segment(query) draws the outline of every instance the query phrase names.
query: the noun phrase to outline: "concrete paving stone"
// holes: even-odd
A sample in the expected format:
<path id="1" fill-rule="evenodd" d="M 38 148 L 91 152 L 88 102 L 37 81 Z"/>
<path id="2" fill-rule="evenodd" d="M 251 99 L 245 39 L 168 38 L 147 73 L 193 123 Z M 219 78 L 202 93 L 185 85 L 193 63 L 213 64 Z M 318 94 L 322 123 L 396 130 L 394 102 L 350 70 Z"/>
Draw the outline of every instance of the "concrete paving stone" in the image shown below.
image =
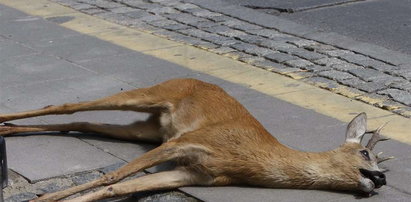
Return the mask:
<path id="1" fill-rule="evenodd" d="M 355 54 L 351 51 L 347 50 L 337 49 L 338 50 L 333 50 L 325 51 L 324 53 L 329 56 L 332 57 L 337 57 L 349 54 Z"/>
<path id="2" fill-rule="evenodd" d="M 26 47 L 21 44 L 17 43 L 14 41 L 7 39 L 5 39 L 0 41 L 0 62 L 10 58 L 17 58 L 20 56 L 26 56 L 31 55 L 36 53 L 36 50 L 34 50 L 28 47 Z"/>
<path id="3" fill-rule="evenodd" d="M 355 77 L 350 79 L 337 80 L 341 83 L 348 86 L 370 93 L 375 92 L 379 90 L 385 89 L 388 87 L 383 83 L 371 82 L 367 82 Z"/>
<path id="4" fill-rule="evenodd" d="M 215 22 L 214 22 L 210 20 L 211 21 L 204 21 L 191 25 L 195 27 L 196 27 L 200 29 L 209 28 L 215 26 Z"/>
<path id="5" fill-rule="evenodd" d="M 217 34 L 221 32 L 225 32 L 233 29 L 229 27 L 224 25 L 215 25 L 217 26 L 213 26 L 208 28 L 201 29 L 203 30 L 211 33 L 217 33 Z"/>
<path id="6" fill-rule="evenodd" d="M 327 51 L 336 50 L 337 50 L 337 48 L 333 46 L 319 43 L 315 44 L 309 45 L 305 47 L 304 48 L 308 50 L 317 52 L 325 54 Z"/>
<path id="7" fill-rule="evenodd" d="M 230 29 L 231 30 L 222 31 L 218 33 L 218 34 L 229 37 L 238 37 L 242 36 L 247 35 L 246 33 L 238 30 Z"/>
<path id="8" fill-rule="evenodd" d="M 288 65 L 289 66 L 299 68 L 303 68 L 307 66 L 310 66 L 315 65 L 313 63 L 307 60 L 301 59 L 298 59 L 294 60 L 289 60 L 284 62 L 284 64 Z"/>
<path id="9" fill-rule="evenodd" d="M 361 65 L 368 60 L 370 60 L 370 58 L 366 56 L 359 54 L 347 54 L 345 55 L 340 55 L 339 58 L 343 59 L 351 63 L 355 63 L 356 64 Z"/>
<path id="10" fill-rule="evenodd" d="M 330 71 L 325 71 L 319 72 L 318 76 L 319 75 L 328 78 L 338 81 L 342 81 L 344 80 L 356 78 L 356 77 L 348 73 L 335 70 L 328 70 Z"/>
<path id="11" fill-rule="evenodd" d="M 164 7 L 163 6 L 159 4 L 154 4 L 142 1 L 137 1 L 137 3 L 131 3 L 131 5 L 129 0 L 127 3 L 127 4 L 133 7 L 145 10 L 160 8 Z"/>
<path id="12" fill-rule="evenodd" d="M 331 68 L 327 66 L 315 65 L 311 65 L 313 66 L 306 66 L 301 68 L 304 69 L 314 73 L 318 73 L 318 72 L 331 70 Z"/>
<path id="13" fill-rule="evenodd" d="M 110 9 L 119 7 L 123 7 L 125 6 L 121 4 L 116 2 L 103 0 L 94 0 L 89 2 L 90 4 L 95 5 L 101 8 L 106 9 Z M 87 3 L 87 0 L 83 0 L 86 1 Z"/>
<path id="14" fill-rule="evenodd" d="M 43 55 L 39 54 L 30 55 L 19 58 L 13 57 L 7 58 L 0 62 L 2 68 L 0 76 L 0 84 L 2 88 L 6 88 L 12 86 L 19 86 L 30 85 L 43 82 L 57 80 L 62 80 L 68 77 L 65 75 L 70 75 L 70 77 L 78 77 L 84 75 L 91 75 L 91 73 L 86 70 L 80 68 L 80 67 L 66 61 L 55 58 L 57 57 Z"/>
<path id="15" fill-rule="evenodd" d="M 254 35 L 263 36 L 269 38 L 277 37 L 279 36 L 283 36 L 284 34 L 272 29 L 253 29 L 249 30 L 246 30 L 246 32 L 247 32 Z"/>
<path id="16" fill-rule="evenodd" d="M 129 16 L 115 13 L 107 12 L 99 12 L 93 15 L 96 16 L 100 18 L 102 18 L 111 22 L 126 26 L 139 26 L 144 23 L 139 18 L 138 20 Z"/>
<path id="17" fill-rule="evenodd" d="M 392 77 L 388 75 L 376 70 L 368 68 L 364 68 L 362 69 L 356 68 L 358 69 L 351 69 L 347 71 L 357 76 L 366 81 L 375 81 L 381 79 L 389 79 Z"/>
<path id="18" fill-rule="evenodd" d="M 178 30 L 178 32 L 194 37 L 197 37 L 203 39 L 214 37 L 218 37 L 218 35 L 213 33 L 206 32 L 202 30 L 193 28 L 189 29 L 183 30 Z"/>
<path id="19" fill-rule="evenodd" d="M 283 50 L 287 51 L 287 50 L 295 48 L 295 46 L 284 42 L 280 42 L 271 40 L 267 39 L 269 40 L 265 40 L 258 44 L 259 45 L 276 50 Z"/>
<path id="20" fill-rule="evenodd" d="M 139 5 L 140 4 L 144 4 L 148 3 L 142 0 L 118 0 L 119 3 L 132 7 L 135 7 Z"/>
<path id="21" fill-rule="evenodd" d="M 282 63 L 289 60 L 294 60 L 299 58 L 294 56 L 293 56 L 283 53 L 277 52 L 279 53 L 274 53 L 266 55 L 264 57 L 275 62 Z"/>
<path id="22" fill-rule="evenodd" d="M 397 81 L 390 85 L 393 87 L 396 88 L 403 90 L 407 90 L 405 91 L 411 92 L 411 82 L 404 80 L 400 81 Z"/>
<path id="23" fill-rule="evenodd" d="M 179 4 L 180 2 L 173 0 L 169 0 L 165 1 L 159 2 L 157 3 L 163 6 L 166 6 L 171 7 Z"/>
<path id="24" fill-rule="evenodd" d="M 237 43 L 230 46 L 230 47 L 240 51 L 246 52 L 246 53 L 259 56 L 263 56 L 271 54 L 275 54 L 276 52 L 272 50 L 254 45 L 253 44 L 243 43 Z"/>
<path id="25" fill-rule="evenodd" d="M 265 42 L 266 38 L 260 36 L 254 35 L 253 35 L 247 34 L 249 35 L 245 35 L 237 36 L 236 38 L 242 41 L 249 43 L 256 44 L 261 44 L 264 40 Z"/>
<path id="26" fill-rule="evenodd" d="M 345 62 L 337 58 L 321 58 L 323 59 L 314 60 L 313 62 L 319 65 L 326 66 L 330 66 L 330 67 L 336 64 L 341 64 Z"/>
<path id="27" fill-rule="evenodd" d="M 77 4 L 73 4 L 69 6 L 72 8 L 78 10 L 83 10 L 90 9 L 99 8 L 93 5 L 83 3 L 79 3 Z"/>
<path id="28" fill-rule="evenodd" d="M 158 15 L 146 15 L 148 16 L 144 16 L 138 19 L 144 22 L 150 22 L 162 20 L 166 20 L 166 18 L 162 16 Z"/>
<path id="29" fill-rule="evenodd" d="M 380 91 L 379 90 L 378 94 L 387 95 L 388 95 L 395 100 L 406 105 L 411 106 L 411 93 L 409 93 L 409 92 L 397 89 L 388 89 Z"/>
<path id="30" fill-rule="evenodd" d="M 175 13 L 179 13 L 179 11 L 173 8 L 169 7 L 161 7 L 157 8 L 153 8 L 147 9 L 148 12 L 158 14 L 156 15 L 166 14 Z"/>
<path id="31" fill-rule="evenodd" d="M 375 60 L 365 60 L 367 61 L 363 61 L 362 63 L 365 67 L 369 67 L 377 70 L 383 72 L 389 73 L 394 70 L 399 69 L 399 67 L 387 64 L 383 62 Z"/>
<path id="32" fill-rule="evenodd" d="M 194 37 L 200 38 L 200 39 L 223 46 L 228 46 L 237 43 L 241 42 L 239 41 L 228 37 L 217 35 L 217 34 L 205 32 L 201 30 L 195 29 L 187 29 L 185 30 L 178 30 L 178 32 Z"/>
<path id="33" fill-rule="evenodd" d="M 79 61 L 92 58 L 98 58 L 116 55 L 120 55 L 129 51 L 125 48 L 117 46 L 105 41 L 99 40 L 93 37 L 82 35 L 79 36 L 75 36 L 69 37 L 62 39 L 57 40 L 52 43 L 47 44 L 43 45 L 36 45 L 35 49 L 36 48 L 45 54 L 57 56 L 66 59 L 70 61 Z"/>
<path id="34" fill-rule="evenodd" d="M 225 15 L 220 15 L 222 16 L 216 16 L 208 17 L 208 19 L 218 23 L 220 23 L 230 20 L 234 19 L 233 18 Z"/>
<path id="35" fill-rule="evenodd" d="M 345 62 L 343 63 L 342 63 L 331 65 L 331 68 L 341 71 L 346 71 L 358 69 L 363 69 L 363 67 L 353 64 Z"/>
<path id="36" fill-rule="evenodd" d="M 167 26 L 179 24 L 177 22 L 170 20 L 165 19 L 163 20 L 154 21 L 150 22 L 148 22 L 146 23 L 154 26 L 163 28 Z"/>
<path id="37" fill-rule="evenodd" d="M 175 8 L 179 10 L 183 11 L 188 9 L 199 8 L 198 6 L 190 3 L 186 3 L 180 2 L 179 3 L 173 6 Z"/>
<path id="38" fill-rule="evenodd" d="M 179 23 L 175 23 L 177 24 L 173 24 L 162 26 L 163 30 L 164 29 L 175 31 L 179 30 L 188 29 L 192 27 Z"/>
<path id="39" fill-rule="evenodd" d="M 124 6 L 123 7 L 119 7 L 110 9 L 111 12 L 119 14 L 124 14 L 130 12 L 131 12 L 135 11 L 140 10 L 135 8 Z"/>
<path id="40" fill-rule="evenodd" d="M 257 25 L 253 24 L 243 21 L 233 18 L 226 18 L 226 20 L 220 22 L 221 24 L 234 28 L 245 31 L 248 30 L 258 30 L 262 29 L 262 27 Z M 216 17 L 218 17 L 217 15 Z"/>
<path id="41" fill-rule="evenodd" d="M 168 18 L 185 24 L 194 25 L 197 23 L 204 21 L 208 21 L 207 19 L 194 16 L 190 14 L 186 13 L 171 13 L 173 14 L 169 14 L 163 15 Z"/>
<path id="42" fill-rule="evenodd" d="M 309 47 L 314 46 L 318 44 L 319 43 L 311 40 L 301 39 L 296 40 L 290 41 L 288 42 L 300 48 Z"/>
<path id="43" fill-rule="evenodd" d="M 23 136 L 7 137 L 8 151 L 8 163 L 9 167 L 22 175 L 31 181 L 36 181 L 71 173 L 85 171 L 102 167 L 118 162 L 120 159 L 114 157 L 78 139 L 70 137 L 38 135 L 39 136 Z"/>
<path id="44" fill-rule="evenodd" d="M 139 19 L 143 17 L 149 16 L 153 15 L 143 10 L 139 9 L 135 9 L 134 11 L 130 11 L 123 14 L 125 15 L 132 18 L 137 19 Z"/>
<path id="45" fill-rule="evenodd" d="M 218 13 L 203 9 L 193 12 L 189 12 L 195 16 L 200 17 L 208 18 L 217 16 L 221 16 L 223 14 Z"/>
<path id="46" fill-rule="evenodd" d="M 165 30 L 161 30 L 163 31 L 157 31 L 152 33 L 159 36 L 162 36 L 174 41 L 180 42 L 186 44 L 197 46 L 206 46 L 210 48 L 214 48 L 218 47 L 218 46 L 197 38 L 184 35 L 178 33 Z"/>
<path id="47" fill-rule="evenodd" d="M 305 50 L 307 49 L 295 48 L 289 48 L 288 50 L 286 49 L 281 49 L 287 51 L 287 53 L 289 53 L 308 60 L 316 60 L 321 59 L 326 57 L 328 57 L 322 54 L 311 51 Z"/>

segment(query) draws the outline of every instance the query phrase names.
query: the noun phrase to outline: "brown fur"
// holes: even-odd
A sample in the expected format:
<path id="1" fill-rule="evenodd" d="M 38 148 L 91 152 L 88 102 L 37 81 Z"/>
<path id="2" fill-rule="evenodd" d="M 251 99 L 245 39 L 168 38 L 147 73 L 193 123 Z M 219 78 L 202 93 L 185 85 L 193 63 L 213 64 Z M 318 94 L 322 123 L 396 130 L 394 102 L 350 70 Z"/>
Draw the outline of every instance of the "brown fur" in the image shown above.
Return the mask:
<path id="1" fill-rule="evenodd" d="M 0 135 L 7 135 L 20 132 L 35 131 L 93 131 L 112 137 L 129 140 L 140 140 L 164 143 L 160 146 L 138 158 L 122 168 L 106 175 L 101 179 L 62 191 L 42 196 L 37 201 L 57 200 L 86 189 L 104 185 L 111 185 L 100 191 L 83 196 L 75 201 L 88 201 L 151 189 L 161 189 L 192 185 L 214 185 L 245 184 L 276 188 L 332 189 L 343 190 L 358 190 L 360 176 L 358 168 L 371 168 L 371 162 L 365 162 L 357 152 L 364 147 L 356 143 L 347 143 L 334 150 L 320 153 L 312 153 L 293 150 L 281 144 L 238 102 L 218 86 L 193 79 L 175 79 L 147 88 L 143 88 L 121 93 L 105 98 L 93 101 L 59 106 L 50 106 L 37 110 L 13 114 L 0 115 L 0 122 L 50 114 L 69 114 L 80 111 L 97 110 L 127 110 L 152 113 L 151 117 L 145 121 L 141 121 L 125 126 L 102 124 L 78 123 L 51 125 L 22 126 L 10 125 L 0 126 Z M 145 176 L 129 182 L 113 184 L 130 175 L 167 160 L 176 160 L 179 166 L 173 171 Z"/>

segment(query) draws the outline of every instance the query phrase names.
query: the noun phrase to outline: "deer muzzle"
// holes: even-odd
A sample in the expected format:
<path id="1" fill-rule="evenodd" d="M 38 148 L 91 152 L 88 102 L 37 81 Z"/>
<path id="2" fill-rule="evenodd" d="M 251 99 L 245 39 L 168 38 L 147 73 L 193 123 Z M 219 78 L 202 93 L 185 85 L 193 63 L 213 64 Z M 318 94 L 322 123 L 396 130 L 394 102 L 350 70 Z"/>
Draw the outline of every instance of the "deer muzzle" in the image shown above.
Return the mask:
<path id="1" fill-rule="evenodd" d="M 361 174 L 365 177 L 371 180 L 374 184 L 375 188 L 379 188 L 386 184 L 386 180 L 385 176 L 382 172 L 378 171 L 372 171 L 365 169 L 359 169 Z"/>

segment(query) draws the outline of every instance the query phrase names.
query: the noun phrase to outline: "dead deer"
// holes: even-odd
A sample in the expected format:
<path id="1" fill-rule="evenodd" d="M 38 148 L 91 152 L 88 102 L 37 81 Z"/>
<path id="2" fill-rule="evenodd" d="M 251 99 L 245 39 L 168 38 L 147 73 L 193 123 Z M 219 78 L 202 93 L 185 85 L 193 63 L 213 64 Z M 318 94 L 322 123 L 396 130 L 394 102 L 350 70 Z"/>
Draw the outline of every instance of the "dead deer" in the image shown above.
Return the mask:
<path id="1" fill-rule="evenodd" d="M 114 125 L 79 122 L 75 123 L 51 125 L 21 125 L 5 124 L 0 127 L 0 135 L 7 135 L 24 132 L 53 131 L 69 131 L 94 132 L 105 136 L 134 141 L 162 142 L 161 145 L 113 172 L 107 174 L 99 179 L 61 191 L 44 195 L 33 201 L 55 201 L 85 190 L 101 186 L 106 186 L 98 191 L 72 199 L 71 201 L 94 201 L 100 199 L 124 195 L 140 191 L 170 189 L 185 186 L 218 186 L 243 184 L 247 185 L 274 188 L 320 189 L 355 191 L 369 193 L 386 184 L 385 176 L 376 164 L 391 158 L 383 158 L 371 152 L 378 141 L 387 140 L 379 135 L 382 127 L 374 131 L 367 131 L 366 114 L 362 113 L 355 117 L 347 127 L 345 143 L 336 149 L 319 153 L 298 151 L 283 145 L 266 130 L 241 104 L 219 87 L 212 84 L 193 79 L 173 79 L 148 88 L 136 89 L 93 101 L 57 106 L 49 106 L 42 109 L 12 114 L 0 114 L 0 123 L 13 120 L 38 116 L 56 114 L 70 114 L 81 111 L 100 110 L 126 110 L 151 113 L 150 117 L 144 121 L 138 121 L 129 125 Z M 150 174 L 124 182 L 119 181 L 138 172 L 166 161 L 174 161 L 178 164 L 174 170 Z M 365 147 L 361 145 L 362 136 L 372 132 L 372 137 Z"/>

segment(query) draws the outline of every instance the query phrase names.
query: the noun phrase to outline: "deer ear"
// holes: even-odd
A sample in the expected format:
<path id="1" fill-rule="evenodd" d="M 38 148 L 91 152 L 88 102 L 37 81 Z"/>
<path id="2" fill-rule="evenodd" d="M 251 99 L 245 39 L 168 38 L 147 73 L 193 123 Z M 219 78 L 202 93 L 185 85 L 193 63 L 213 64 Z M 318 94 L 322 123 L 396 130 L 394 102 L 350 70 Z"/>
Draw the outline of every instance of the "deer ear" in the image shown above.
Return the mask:
<path id="1" fill-rule="evenodd" d="M 366 113 L 362 112 L 353 119 L 348 125 L 346 132 L 346 142 L 349 142 L 360 143 L 364 134 L 365 134 L 367 127 L 367 118 Z"/>

